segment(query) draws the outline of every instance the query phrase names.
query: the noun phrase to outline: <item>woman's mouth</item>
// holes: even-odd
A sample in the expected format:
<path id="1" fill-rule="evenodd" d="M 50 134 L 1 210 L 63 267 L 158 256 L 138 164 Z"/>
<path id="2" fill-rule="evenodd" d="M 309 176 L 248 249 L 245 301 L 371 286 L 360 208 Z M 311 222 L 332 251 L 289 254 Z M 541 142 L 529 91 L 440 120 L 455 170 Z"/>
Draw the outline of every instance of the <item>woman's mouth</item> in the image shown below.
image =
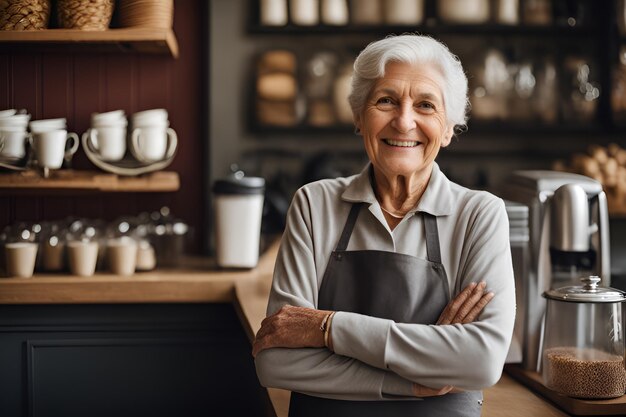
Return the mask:
<path id="1" fill-rule="evenodd" d="M 415 147 L 421 144 L 420 142 L 416 141 L 397 140 L 387 139 L 383 139 L 383 142 L 387 144 L 387 145 L 399 147 Z"/>

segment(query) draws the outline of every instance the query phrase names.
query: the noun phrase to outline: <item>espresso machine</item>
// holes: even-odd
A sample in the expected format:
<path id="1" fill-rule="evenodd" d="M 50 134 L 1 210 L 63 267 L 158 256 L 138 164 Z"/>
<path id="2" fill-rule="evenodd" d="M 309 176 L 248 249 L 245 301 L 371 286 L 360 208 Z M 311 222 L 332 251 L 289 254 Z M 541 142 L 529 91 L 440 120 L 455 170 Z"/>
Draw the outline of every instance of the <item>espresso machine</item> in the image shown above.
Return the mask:
<path id="1" fill-rule="evenodd" d="M 512 239 L 511 244 L 516 284 L 517 312 L 512 350 L 516 350 L 515 342 L 521 352 L 521 364 L 524 369 L 539 372 L 541 368 L 541 347 L 546 300 L 542 296 L 543 292 L 553 288 L 579 284 L 581 276 L 597 275 L 602 277 L 603 285 L 610 286 L 609 220 L 606 196 L 599 182 L 581 175 L 554 171 L 517 171 L 512 174 L 502 192 L 513 232 L 513 224 L 520 224 L 520 204 L 527 209 L 527 239 Z"/>

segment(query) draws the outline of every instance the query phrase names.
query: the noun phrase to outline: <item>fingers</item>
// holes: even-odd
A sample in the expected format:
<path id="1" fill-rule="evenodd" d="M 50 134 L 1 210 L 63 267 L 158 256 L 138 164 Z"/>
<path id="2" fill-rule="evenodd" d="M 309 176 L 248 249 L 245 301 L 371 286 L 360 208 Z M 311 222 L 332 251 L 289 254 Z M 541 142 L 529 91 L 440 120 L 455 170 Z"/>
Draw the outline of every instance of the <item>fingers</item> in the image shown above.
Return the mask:
<path id="1" fill-rule="evenodd" d="M 454 299 L 450 301 L 441 314 L 437 323 L 438 325 L 453 324 L 465 324 L 475 321 L 488 303 L 494 298 L 494 292 L 485 293 L 486 283 L 483 281 L 478 284 L 472 283 L 462 290 Z"/>
<path id="2" fill-rule="evenodd" d="M 492 300 L 495 295 L 493 292 L 489 292 L 484 294 L 476 304 L 463 319 L 462 322 L 463 324 L 470 323 L 476 320 L 479 315 L 488 303 Z"/>
<path id="3" fill-rule="evenodd" d="M 472 293 L 476 287 L 476 283 L 470 283 L 466 288 L 462 290 L 460 294 L 455 297 L 445 308 L 436 324 L 451 324 L 453 319 L 463 304 Z"/>
<path id="4" fill-rule="evenodd" d="M 474 308 L 481 299 L 484 294 L 486 283 L 483 281 L 478 284 L 474 289 L 471 294 L 461 306 L 458 310 L 456 316 L 452 319 L 452 323 L 462 323 L 464 318 L 468 315 L 470 311 Z"/>
<path id="5" fill-rule="evenodd" d="M 444 395 L 448 393 L 453 390 L 454 386 L 445 386 L 439 389 L 430 388 L 413 382 L 413 392 L 416 397 L 428 397 Z"/>

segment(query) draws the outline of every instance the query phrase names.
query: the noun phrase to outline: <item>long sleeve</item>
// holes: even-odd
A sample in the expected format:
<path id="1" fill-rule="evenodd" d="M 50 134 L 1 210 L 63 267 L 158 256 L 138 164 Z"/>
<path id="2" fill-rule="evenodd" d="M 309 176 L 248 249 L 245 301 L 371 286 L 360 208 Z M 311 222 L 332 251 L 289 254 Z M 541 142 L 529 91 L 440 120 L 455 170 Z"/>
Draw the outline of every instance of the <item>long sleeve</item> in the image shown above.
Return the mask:
<path id="1" fill-rule="evenodd" d="M 397 395 L 411 395 L 411 383 L 389 371 L 374 368 L 356 359 L 336 354 L 325 348 L 319 349 L 314 348 L 298 349 L 275 348 L 264 350 L 258 354 L 255 361 L 258 376 L 262 386 L 282 388 L 322 397 L 357 400 L 383 400 L 383 382 L 386 394 Z M 276 263 L 272 288 L 268 305 L 268 314 L 272 314 L 286 304 L 312 308 L 316 308 L 318 287 L 314 253 L 310 227 L 307 197 L 305 193 L 298 191 L 290 208 Z"/>
<path id="2" fill-rule="evenodd" d="M 473 281 L 486 281 L 487 289 L 494 292 L 495 296 L 481 314 L 478 321 L 464 325 L 447 325 L 443 326 L 396 323 L 392 321 L 345 312 L 337 313 L 333 321 L 332 334 L 335 351 L 339 354 L 357 359 L 377 368 L 390 370 L 407 379 L 428 386 L 452 385 L 467 390 L 480 389 L 495 384 L 500 377 L 512 334 L 515 312 L 515 301 L 513 275 L 508 235 L 508 222 L 502 199 L 490 199 L 472 215 L 460 256 L 461 260 L 459 274 L 464 286 Z"/>

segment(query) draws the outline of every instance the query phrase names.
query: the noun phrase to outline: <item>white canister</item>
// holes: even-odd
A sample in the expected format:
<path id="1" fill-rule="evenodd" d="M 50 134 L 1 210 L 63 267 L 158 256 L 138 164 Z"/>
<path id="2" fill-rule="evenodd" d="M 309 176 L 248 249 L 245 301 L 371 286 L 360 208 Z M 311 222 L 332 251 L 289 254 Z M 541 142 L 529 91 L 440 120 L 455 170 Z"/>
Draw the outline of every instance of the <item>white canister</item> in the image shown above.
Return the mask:
<path id="1" fill-rule="evenodd" d="M 233 268 L 252 268 L 258 265 L 261 225 L 264 198 L 265 180 L 259 177 L 245 177 L 240 171 L 227 178 L 216 181 L 213 188 L 215 199 L 215 220 L 217 263 L 220 267 Z"/>
<path id="2" fill-rule="evenodd" d="M 348 24 L 348 7 L 347 0 L 322 0 L 322 5 L 321 12 L 322 22 L 327 25 L 344 25 Z"/>
<path id="3" fill-rule="evenodd" d="M 501 24 L 507 24 L 514 25 L 519 23 L 519 0 L 499 0 L 497 4 L 496 21 Z"/>
<path id="4" fill-rule="evenodd" d="M 392 25 L 411 25 L 420 24 L 423 19 L 423 14 L 424 4 L 423 0 L 384 0 L 384 4 L 385 8 L 384 12 L 385 16 L 385 23 Z"/>
<path id="5" fill-rule="evenodd" d="M 478 24 L 488 22 L 490 15 L 489 0 L 438 0 L 438 10 L 439 16 L 445 23 L 470 24 Z"/>
<path id="6" fill-rule="evenodd" d="M 291 22 L 296 25 L 310 26 L 319 24 L 319 4 L 318 0 L 290 0 L 290 14 Z"/>
<path id="7" fill-rule="evenodd" d="M 287 9 L 287 0 L 261 0 L 260 19 L 261 24 L 265 26 L 282 26 L 286 25 L 288 20 Z"/>

